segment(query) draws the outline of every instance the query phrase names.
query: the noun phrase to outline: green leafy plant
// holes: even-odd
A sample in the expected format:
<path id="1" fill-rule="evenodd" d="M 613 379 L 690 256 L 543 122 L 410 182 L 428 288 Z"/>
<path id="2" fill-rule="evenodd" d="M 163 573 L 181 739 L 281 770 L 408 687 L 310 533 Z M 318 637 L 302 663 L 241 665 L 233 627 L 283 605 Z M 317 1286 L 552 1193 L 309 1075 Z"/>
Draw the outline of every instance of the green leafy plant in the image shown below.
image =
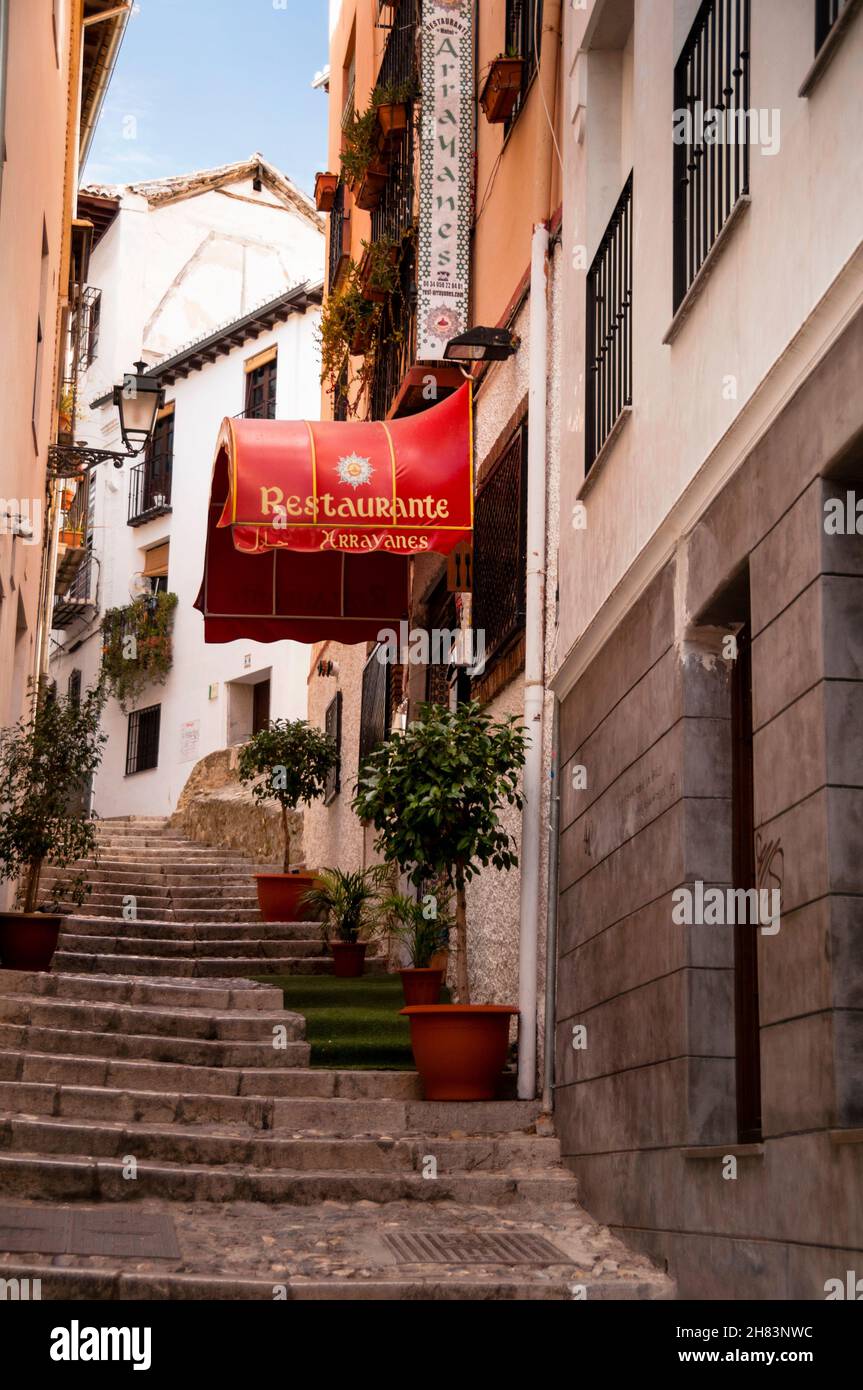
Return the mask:
<path id="1" fill-rule="evenodd" d="M 337 763 L 337 747 L 331 736 L 311 726 L 304 720 L 275 719 L 256 734 L 242 747 L 239 758 L 238 773 L 241 783 L 250 786 L 253 797 L 259 805 L 273 800 L 280 806 L 284 836 L 284 874 L 290 870 L 290 838 L 288 812 L 297 808 L 300 803 L 309 803 L 323 794 L 327 776 Z"/>
<path id="2" fill-rule="evenodd" d="M 349 401 L 350 412 L 356 415 L 360 399 L 373 376 L 375 352 L 375 336 L 380 325 L 382 306 L 370 302 L 364 295 L 358 264 L 351 261 L 341 287 L 327 297 L 323 307 L 320 325 L 321 359 L 321 380 L 333 395 L 337 392 L 346 372 L 356 338 L 364 336 L 370 340 L 370 346 L 358 371 L 352 375 L 359 388 L 353 404 Z"/>
<path id="3" fill-rule="evenodd" d="M 469 1002 L 467 959 L 466 884 L 483 866 L 491 865 L 505 871 L 518 863 L 510 837 L 499 822 L 504 803 L 520 808 L 523 803 L 517 781 L 525 756 L 526 733 L 514 715 L 496 723 L 475 701 L 450 709 L 441 705 L 423 705 L 418 719 L 373 752 L 361 768 L 353 806 L 360 818 L 373 824 L 378 833 L 376 848 L 388 859 L 397 863 L 417 886 L 430 877 L 442 875 L 456 893 L 457 990 L 460 1002 Z"/>
<path id="4" fill-rule="evenodd" d="M 164 684 L 173 664 L 172 628 L 178 600 L 176 593 L 161 593 L 143 596 L 128 605 L 106 611 L 102 624 L 102 672 L 107 691 L 116 697 L 125 711 L 129 703 L 134 702 L 149 683 Z"/>
<path id="5" fill-rule="evenodd" d="M 399 261 L 400 243 L 393 238 L 385 237 L 371 242 L 362 240 L 364 254 L 360 269 L 363 288 L 366 295 L 373 294 L 387 296 L 393 294 L 399 284 Z"/>
<path id="6" fill-rule="evenodd" d="M 377 156 L 378 151 L 379 129 L 375 106 L 371 106 L 361 114 L 355 112 L 343 129 L 344 142 L 340 157 L 343 172 L 348 181 L 355 185 L 361 183 L 369 167 Z"/>
<path id="7" fill-rule="evenodd" d="M 391 881 L 392 869 L 388 864 L 378 864 L 365 869 L 348 872 L 338 869 L 321 869 L 316 885 L 303 894 L 302 901 L 304 905 L 322 914 L 325 940 L 329 940 L 333 933 L 341 943 L 354 943 L 374 933 L 378 928 L 381 905 L 381 894 Z"/>
<path id="8" fill-rule="evenodd" d="M 32 713 L 4 734 L 0 756 L 0 880 L 20 879 L 18 899 L 27 914 L 37 909 L 41 873 L 46 860 L 64 870 L 79 860 L 96 857 L 95 825 L 83 808 L 92 775 L 100 764 L 107 735 L 100 731 L 100 721 L 105 702 L 105 689 L 99 683 L 78 700 L 55 695 L 52 689 L 40 689 Z M 54 906 L 61 896 L 81 905 L 90 889 L 80 872 L 67 882 L 56 884 L 50 906 Z"/>
<path id="9" fill-rule="evenodd" d="M 420 969 L 428 969 L 435 954 L 447 946 L 451 922 L 446 912 L 446 905 L 439 902 L 429 903 L 424 899 L 420 901 L 400 893 L 395 893 L 384 899 L 381 905 L 388 934 L 402 944 L 407 950 L 411 966 Z"/>
<path id="10" fill-rule="evenodd" d="M 372 93 L 371 102 L 374 109 L 381 106 L 405 104 L 416 99 L 420 93 L 419 85 L 415 75 L 398 82 L 384 83 L 376 86 Z"/>

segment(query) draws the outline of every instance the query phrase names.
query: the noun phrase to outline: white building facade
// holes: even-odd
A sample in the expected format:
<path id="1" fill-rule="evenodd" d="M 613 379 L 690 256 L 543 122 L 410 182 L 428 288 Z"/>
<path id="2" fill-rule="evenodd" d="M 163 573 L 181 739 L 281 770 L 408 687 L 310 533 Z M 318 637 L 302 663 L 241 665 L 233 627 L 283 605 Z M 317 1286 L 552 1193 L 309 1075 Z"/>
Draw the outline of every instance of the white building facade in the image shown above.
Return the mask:
<path id="1" fill-rule="evenodd" d="M 194 607 L 202 576 L 210 479 L 218 429 L 224 416 L 318 418 L 320 397 L 318 329 L 324 238 L 314 204 L 257 155 L 242 165 L 120 190 L 88 189 L 99 238 L 90 266 L 90 324 L 82 337 L 88 357 L 79 381 L 77 437 L 100 449 L 123 449 L 110 390 L 139 358 L 166 391 L 149 450 L 118 469 L 104 461 L 90 474 L 88 506 L 79 517 L 87 552 L 68 593 L 56 601 L 52 674 L 61 692 L 93 684 L 101 667 L 104 613 L 163 592 L 177 596 L 172 632 L 172 665 L 163 683 L 152 682 L 127 701 L 110 698 L 103 723 L 109 740 L 92 790 L 92 808 L 98 816 L 170 814 L 196 761 L 210 753 L 243 741 L 269 717 L 300 717 L 305 713 L 308 651 L 297 643 L 204 645 L 202 616 Z"/>

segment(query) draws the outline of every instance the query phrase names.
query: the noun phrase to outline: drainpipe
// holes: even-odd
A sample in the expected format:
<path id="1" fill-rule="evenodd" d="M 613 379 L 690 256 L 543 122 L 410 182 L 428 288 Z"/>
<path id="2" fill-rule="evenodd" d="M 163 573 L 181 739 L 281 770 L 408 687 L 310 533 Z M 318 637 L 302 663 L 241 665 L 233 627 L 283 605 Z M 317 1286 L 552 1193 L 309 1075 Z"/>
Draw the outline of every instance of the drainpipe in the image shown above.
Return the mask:
<path id="1" fill-rule="evenodd" d="M 559 839 L 560 802 L 560 762 L 558 749 L 559 729 L 559 702 L 555 696 L 553 712 L 550 781 L 548 872 L 548 892 L 546 946 L 545 1020 L 544 1037 L 544 1080 L 542 1098 L 543 1114 L 550 1115 L 554 1106 L 556 981 L 557 947 Z"/>
<path id="2" fill-rule="evenodd" d="M 537 129 L 534 160 L 533 225 L 530 288 L 529 398 L 524 713 L 527 741 L 523 781 L 524 806 L 522 815 L 520 900 L 518 1098 L 531 1099 L 536 1095 L 537 1047 L 537 984 L 538 928 L 541 907 L 540 854 L 543 784 L 543 742 L 546 534 L 546 512 L 548 269 L 549 225 L 553 148 L 552 130 L 547 112 L 553 116 L 556 102 L 561 0 L 546 0 L 539 54 Z"/>

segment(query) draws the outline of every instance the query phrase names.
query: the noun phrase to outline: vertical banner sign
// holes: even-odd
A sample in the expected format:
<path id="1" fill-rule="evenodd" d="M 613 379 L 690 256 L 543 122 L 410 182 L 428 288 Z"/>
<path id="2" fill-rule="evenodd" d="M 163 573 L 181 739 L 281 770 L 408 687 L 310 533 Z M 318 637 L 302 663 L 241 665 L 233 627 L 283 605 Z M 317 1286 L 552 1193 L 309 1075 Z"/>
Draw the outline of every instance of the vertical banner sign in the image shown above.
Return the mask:
<path id="1" fill-rule="evenodd" d="M 468 328 L 468 310 L 474 114 L 473 103 L 473 0 L 422 0 L 422 130 L 420 183 L 417 348 L 418 361 L 442 360 L 447 341 Z"/>

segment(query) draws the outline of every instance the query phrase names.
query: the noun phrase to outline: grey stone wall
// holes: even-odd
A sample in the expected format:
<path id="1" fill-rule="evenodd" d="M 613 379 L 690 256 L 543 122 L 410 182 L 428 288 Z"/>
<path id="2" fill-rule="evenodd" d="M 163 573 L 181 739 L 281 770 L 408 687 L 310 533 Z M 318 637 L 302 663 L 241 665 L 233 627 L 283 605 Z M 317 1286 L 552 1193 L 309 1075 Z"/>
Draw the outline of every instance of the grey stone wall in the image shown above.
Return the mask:
<path id="1" fill-rule="evenodd" d="M 556 1115 L 564 1153 L 580 1178 L 586 1207 L 656 1259 L 667 1261 L 684 1298 L 824 1298 L 824 1282 L 859 1266 L 863 1235 L 863 661 L 863 537 L 826 534 L 824 502 L 853 488 L 863 501 L 863 314 L 858 316 L 614 633 L 561 706 L 562 792 Z M 736 1132 L 733 929 L 675 925 L 671 892 L 696 880 L 723 886 L 732 880 L 730 671 L 718 640 L 739 611 L 747 575 L 752 637 L 755 837 L 767 886 L 781 885 L 781 930 L 758 936 L 763 1142 L 739 1146 Z M 586 1047 L 573 1048 L 573 1025 L 586 1027 Z M 584 766 L 588 787 L 576 790 L 571 773 Z M 726 1178 L 728 1156 L 737 1159 L 737 1177 Z"/>

